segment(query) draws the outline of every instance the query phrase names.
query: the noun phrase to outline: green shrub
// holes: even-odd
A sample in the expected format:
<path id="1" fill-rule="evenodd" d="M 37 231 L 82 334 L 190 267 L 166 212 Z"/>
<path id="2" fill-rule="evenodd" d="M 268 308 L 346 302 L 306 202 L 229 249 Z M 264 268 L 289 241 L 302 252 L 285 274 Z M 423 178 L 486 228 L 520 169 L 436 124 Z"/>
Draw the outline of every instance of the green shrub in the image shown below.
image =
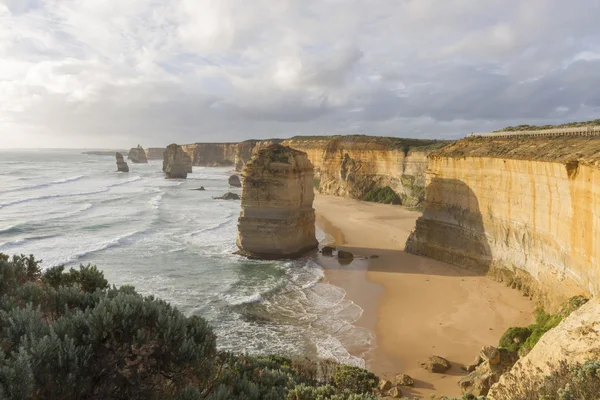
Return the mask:
<path id="1" fill-rule="evenodd" d="M 205 320 L 197 316 L 187 317 L 166 302 L 136 293 L 133 287 L 110 288 L 101 271 L 90 265 L 66 271 L 63 266 L 52 268 L 42 274 L 38 262 L 33 257 L 17 256 L 11 258 L 0 253 L 0 399 L 17 400 L 33 398 L 43 400 L 91 399 L 248 400 L 322 399 L 333 400 L 371 400 L 373 388 L 377 381 L 375 375 L 356 367 L 342 367 L 330 361 L 294 360 L 276 355 L 266 356 L 235 355 L 216 351 L 216 336 Z"/>
<path id="2" fill-rule="evenodd" d="M 393 191 L 389 186 L 386 186 L 382 188 L 376 188 L 370 191 L 364 196 L 363 200 L 367 201 L 388 204 L 401 204 L 402 202 L 400 196 Z"/>
<path id="3" fill-rule="evenodd" d="M 555 327 L 565 318 L 589 300 L 581 296 L 575 296 L 566 301 L 561 307 L 558 313 L 554 314 L 549 314 L 541 310 L 536 310 L 536 322 L 526 327 L 513 327 L 508 329 L 503 335 L 499 343 L 499 347 L 505 348 L 511 351 L 517 351 L 521 354 L 526 353 L 532 349 L 546 332 Z"/>
<path id="4" fill-rule="evenodd" d="M 504 333 L 499 342 L 499 347 L 504 348 L 510 351 L 518 351 L 523 344 L 525 343 L 532 333 L 531 329 L 527 327 L 511 327 Z"/>
<path id="5" fill-rule="evenodd" d="M 361 393 L 365 394 L 372 393 L 377 386 L 379 381 L 376 375 L 363 369 L 357 367 L 346 365 L 342 365 L 335 369 L 333 377 L 334 384 L 338 389 L 345 390 L 355 393 Z"/>

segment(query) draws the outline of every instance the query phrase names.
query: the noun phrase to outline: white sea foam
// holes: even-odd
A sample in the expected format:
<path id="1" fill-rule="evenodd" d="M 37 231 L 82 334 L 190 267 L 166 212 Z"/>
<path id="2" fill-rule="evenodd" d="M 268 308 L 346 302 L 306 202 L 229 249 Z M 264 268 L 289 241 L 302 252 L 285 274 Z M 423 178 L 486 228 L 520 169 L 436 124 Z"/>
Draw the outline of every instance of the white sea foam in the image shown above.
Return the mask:
<path id="1" fill-rule="evenodd" d="M 0 170 L 0 181 L 7 188 L 46 184 L 30 192 L 24 190 L 0 196 L 0 207 L 24 203 L 28 206 L 0 209 L 1 248 L 17 254 L 34 254 L 44 261 L 43 266 L 89 262 L 98 265 L 113 284 L 133 284 L 140 293 L 165 299 L 187 314 L 200 315 L 208 319 L 218 335 L 218 345 L 221 349 L 252 353 L 282 353 L 334 358 L 341 362 L 362 366 L 361 355 L 372 339 L 369 332 L 352 324 L 362 315 L 362 309 L 347 299 L 343 290 L 326 282 L 323 269 L 310 259 L 291 261 L 253 261 L 234 254 L 239 203 L 214 202 L 207 193 L 192 193 L 180 189 L 201 185 L 219 195 L 230 190 L 227 181 L 231 168 L 196 168 L 186 181 L 163 180 L 159 162 L 139 166 L 129 175 L 106 174 L 114 164 L 106 158 L 91 158 L 85 165 L 85 177 L 75 180 L 82 173 L 81 156 L 53 164 L 39 161 L 43 156 L 37 153 L 32 158 Z M 317 229 L 317 238 L 322 243 L 329 238 Z"/>
<path id="2" fill-rule="evenodd" d="M 89 246 L 84 246 L 77 248 L 69 255 L 60 257 L 56 260 L 52 260 L 49 266 L 53 266 L 73 263 L 85 257 L 114 247 L 131 244 L 141 236 L 147 232 L 147 230 L 140 230 L 116 237 L 112 239 Z"/>
<path id="3" fill-rule="evenodd" d="M 57 180 L 38 184 L 15 188 L 2 191 L 0 193 L 5 193 L 23 191 L 29 190 L 38 189 L 49 187 L 55 185 L 59 185 L 74 182 L 84 178 L 84 175 L 79 175 L 73 177 L 62 179 Z"/>

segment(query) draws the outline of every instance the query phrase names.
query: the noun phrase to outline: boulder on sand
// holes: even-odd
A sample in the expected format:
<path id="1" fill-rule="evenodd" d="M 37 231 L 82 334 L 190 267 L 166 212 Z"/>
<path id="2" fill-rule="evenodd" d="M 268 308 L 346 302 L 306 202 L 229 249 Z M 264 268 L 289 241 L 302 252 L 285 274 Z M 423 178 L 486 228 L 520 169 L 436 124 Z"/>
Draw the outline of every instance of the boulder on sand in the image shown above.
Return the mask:
<path id="1" fill-rule="evenodd" d="M 441 357 L 437 356 L 431 356 L 424 362 L 420 363 L 421 367 L 431 372 L 436 373 L 443 373 L 447 371 L 447 370 L 451 368 L 451 363 L 447 360 Z"/>
<path id="2" fill-rule="evenodd" d="M 119 172 L 129 172 L 129 168 L 127 163 L 124 160 L 123 155 L 119 152 L 117 152 L 116 155 L 116 161 L 117 167 Z"/>
<path id="3" fill-rule="evenodd" d="M 352 260 L 354 257 L 353 253 L 347 251 L 339 250 L 337 254 L 337 258 L 339 259 L 348 260 Z"/>
<path id="4" fill-rule="evenodd" d="M 321 251 L 321 253 L 325 256 L 333 256 L 333 252 L 335 249 L 334 247 L 328 246 L 324 246 Z"/>

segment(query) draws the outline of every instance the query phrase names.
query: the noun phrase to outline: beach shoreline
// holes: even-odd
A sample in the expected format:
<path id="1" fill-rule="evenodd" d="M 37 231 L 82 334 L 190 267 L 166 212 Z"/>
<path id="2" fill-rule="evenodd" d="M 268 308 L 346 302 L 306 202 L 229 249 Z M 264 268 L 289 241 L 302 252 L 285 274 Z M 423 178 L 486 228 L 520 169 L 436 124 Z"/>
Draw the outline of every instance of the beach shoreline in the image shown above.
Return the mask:
<path id="1" fill-rule="evenodd" d="M 374 337 L 370 349 L 347 349 L 351 352 L 361 352 L 368 368 L 383 378 L 392 379 L 396 374 L 406 373 L 415 379 L 415 387 L 403 389 L 403 395 L 427 398 L 431 395 L 461 396 L 458 380 L 465 374 L 460 367 L 470 363 L 484 345 L 496 345 L 507 327 L 527 325 L 532 322 L 534 305 L 519 292 L 472 271 L 438 261 L 404 252 L 404 244 L 420 213 L 397 206 L 370 203 L 330 196 L 317 195 L 314 203 L 319 227 L 332 238 L 338 248 L 353 252 L 357 256 L 351 264 L 343 265 L 335 258 L 318 255 L 318 262 L 323 266 L 327 281 L 346 290 L 346 299 L 352 301 L 363 309 L 363 314 L 354 324 L 372 331 Z M 438 355 L 448 359 L 454 366 L 445 374 L 433 374 L 421 368 L 419 363 L 432 355 Z"/>

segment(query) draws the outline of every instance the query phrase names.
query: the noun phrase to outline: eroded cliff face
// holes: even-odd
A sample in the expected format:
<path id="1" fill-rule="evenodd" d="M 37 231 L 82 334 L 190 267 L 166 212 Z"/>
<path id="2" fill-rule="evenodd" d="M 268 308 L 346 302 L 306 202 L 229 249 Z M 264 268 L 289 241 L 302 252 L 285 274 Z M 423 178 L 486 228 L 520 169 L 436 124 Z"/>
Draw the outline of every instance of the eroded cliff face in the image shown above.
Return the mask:
<path id="1" fill-rule="evenodd" d="M 479 138 L 462 140 L 430 155 L 424 211 L 406 245 L 407 251 L 485 272 L 520 288 L 548 309 L 553 310 L 566 299 L 575 295 L 594 296 L 600 291 L 600 167 L 600 138 L 528 138 L 513 139 Z"/>
<path id="2" fill-rule="evenodd" d="M 427 157 L 429 153 L 446 145 L 449 142 L 423 140 L 375 137 L 353 135 L 350 136 L 316 137 L 310 138 L 298 137 L 287 140 L 283 144 L 305 152 L 315 167 L 315 183 L 320 193 L 359 199 L 364 198 L 368 192 L 374 189 L 389 186 L 402 198 L 402 203 L 407 206 L 415 206 L 420 204 L 424 196 L 425 176 L 428 161 Z"/>
<path id="3" fill-rule="evenodd" d="M 243 169 L 241 205 L 242 209 L 238 222 L 237 244 L 241 254 L 254 258 L 271 259 L 296 257 L 318 246 L 315 234 L 315 213 L 312 206 L 314 198 L 313 185 L 313 167 L 305 153 L 277 144 L 273 144 L 257 152 Z"/>
<path id="4" fill-rule="evenodd" d="M 197 143 L 193 144 L 181 145 L 182 148 L 190 157 L 194 166 L 230 166 L 234 165 L 236 151 L 239 145 L 238 143 Z"/>
<path id="5" fill-rule="evenodd" d="M 182 149 L 191 157 L 194 166 L 234 166 L 237 171 L 241 171 L 244 166 L 257 151 L 272 144 L 283 142 L 277 138 L 271 140 L 249 140 L 238 143 L 199 143 L 182 145 Z"/>
<path id="6" fill-rule="evenodd" d="M 163 158 L 164 153 L 166 150 L 166 148 L 149 148 L 145 150 L 147 159 L 150 160 L 162 160 Z"/>

